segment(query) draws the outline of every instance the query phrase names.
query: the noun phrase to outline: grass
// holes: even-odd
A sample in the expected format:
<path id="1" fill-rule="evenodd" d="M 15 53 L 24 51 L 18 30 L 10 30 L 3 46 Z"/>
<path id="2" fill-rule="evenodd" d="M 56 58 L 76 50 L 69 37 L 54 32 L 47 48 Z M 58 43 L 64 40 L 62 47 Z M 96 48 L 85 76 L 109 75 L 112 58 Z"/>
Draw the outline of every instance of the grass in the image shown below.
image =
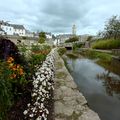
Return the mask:
<path id="1" fill-rule="evenodd" d="M 109 39 L 107 40 L 100 40 L 95 42 L 92 46 L 93 49 L 116 49 L 120 48 L 120 40 Z"/>
<path id="2" fill-rule="evenodd" d="M 59 48 L 58 51 L 59 55 L 61 56 L 66 53 L 67 49 L 66 51 L 66 48 Z"/>
<path id="3" fill-rule="evenodd" d="M 92 50 L 87 50 L 81 53 L 82 55 L 87 57 L 91 59 L 97 59 L 98 58 L 104 62 L 109 63 L 111 62 L 112 58 L 112 56 L 110 54 L 106 53 L 99 52 Z"/>

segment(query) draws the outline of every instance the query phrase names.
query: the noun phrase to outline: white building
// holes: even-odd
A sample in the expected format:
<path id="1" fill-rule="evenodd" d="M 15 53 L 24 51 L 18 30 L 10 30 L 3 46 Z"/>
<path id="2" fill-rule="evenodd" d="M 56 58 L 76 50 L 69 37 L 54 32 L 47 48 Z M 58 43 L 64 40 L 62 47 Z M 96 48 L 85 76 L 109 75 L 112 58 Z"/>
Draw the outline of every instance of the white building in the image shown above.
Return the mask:
<path id="1" fill-rule="evenodd" d="M 13 35 L 26 36 L 26 31 L 23 25 L 10 24 L 10 23 L 2 21 L 0 21 L 0 28 L 4 31 L 6 35 Z"/>
<path id="2" fill-rule="evenodd" d="M 2 21 L 0 21 L 0 28 L 8 35 L 13 35 L 14 31 L 14 29 L 9 23 Z"/>
<path id="3" fill-rule="evenodd" d="M 30 30 L 26 30 L 26 36 L 29 37 L 34 37 L 34 33 L 29 31 Z"/>
<path id="4" fill-rule="evenodd" d="M 0 35 L 5 35 L 4 29 L 3 31 L 0 27 Z"/>
<path id="5" fill-rule="evenodd" d="M 26 36 L 26 30 L 23 25 L 21 25 L 11 24 L 12 28 L 13 26 L 13 32 L 14 30 L 13 35 Z"/>
<path id="6" fill-rule="evenodd" d="M 61 35 L 57 35 L 56 38 L 59 39 L 59 43 L 65 43 L 65 41 L 74 36 L 71 34 L 59 34 Z"/>
<path id="7" fill-rule="evenodd" d="M 45 33 L 46 35 L 47 40 L 48 39 L 52 39 L 52 34 L 50 33 Z"/>

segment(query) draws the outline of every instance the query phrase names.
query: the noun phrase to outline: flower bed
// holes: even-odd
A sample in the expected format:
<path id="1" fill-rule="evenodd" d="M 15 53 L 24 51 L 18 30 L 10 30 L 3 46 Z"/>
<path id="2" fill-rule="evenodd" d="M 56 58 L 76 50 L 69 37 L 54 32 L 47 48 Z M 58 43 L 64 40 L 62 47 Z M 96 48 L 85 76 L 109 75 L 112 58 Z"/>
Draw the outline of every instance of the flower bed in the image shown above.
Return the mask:
<path id="1" fill-rule="evenodd" d="M 50 64 L 54 59 L 53 52 L 49 53 L 52 49 L 48 46 L 38 46 L 40 47 L 38 50 L 35 47 L 34 52 L 34 54 L 31 47 L 31 49 L 27 46 L 21 45 L 19 50 L 18 48 L 14 43 L 9 40 L 5 38 L 0 38 L 0 120 L 6 120 L 4 119 L 15 120 L 24 120 L 24 117 L 29 118 L 30 117 L 24 116 L 23 112 L 27 107 L 27 103 L 29 107 L 33 105 L 34 107 L 34 102 L 35 102 L 37 98 L 41 105 L 45 105 L 44 108 L 44 115 L 47 116 L 48 111 L 46 110 L 49 96 L 43 101 L 43 99 L 42 98 L 38 99 L 37 96 L 34 96 L 40 86 L 42 86 L 42 92 L 44 92 L 48 90 L 50 92 L 48 89 L 52 90 L 52 81 L 48 80 L 48 78 L 44 80 L 47 82 L 39 82 L 38 87 L 36 88 L 34 87 L 38 85 L 37 84 L 36 78 L 37 80 L 42 76 L 44 78 L 42 74 L 39 73 L 41 70 L 48 74 L 44 77 L 51 75 L 52 78 L 54 70 L 52 68 L 52 64 Z M 38 111 L 37 115 L 39 115 L 40 114 Z M 47 65 L 51 67 L 47 68 Z M 42 100 L 43 104 L 40 102 Z M 34 119 L 35 117 L 34 118 L 30 118 L 30 119 Z M 38 51 L 39 51 L 39 55 L 38 53 L 37 50 Z M 49 56 L 53 56 L 52 58 Z M 45 61 L 45 59 L 49 60 Z M 30 103 L 30 106 L 29 105 L 28 103 Z M 31 110 L 30 112 L 27 113 L 31 113 Z M 46 95 L 46 93 L 43 94 Z M 48 88 L 46 87 L 49 86 Z"/>
<path id="2" fill-rule="evenodd" d="M 33 88 L 31 96 L 32 96 L 32 102 L 27 104 L 27 109 L 23 112 L 25 116 L 25 119 L 40 120 L 47 120 L 47 116 L 49 113 L 48 108 L 47 110 L 46 105 L 50 98 L 51 94 L 51 91 L 55 88 L 53 88 L 54 72 L 54 48 L 47 56 L 45 61 L 43 62 L 42 67 L 37 66 L 37 72 L 35 74 L 33 82 Z"/>

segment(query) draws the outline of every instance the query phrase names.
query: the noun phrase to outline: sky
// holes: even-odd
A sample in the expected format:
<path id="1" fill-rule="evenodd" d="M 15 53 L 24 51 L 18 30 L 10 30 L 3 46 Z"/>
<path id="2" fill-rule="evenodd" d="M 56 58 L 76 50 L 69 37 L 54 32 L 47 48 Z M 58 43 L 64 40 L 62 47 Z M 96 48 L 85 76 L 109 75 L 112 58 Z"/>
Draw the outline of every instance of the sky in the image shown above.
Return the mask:
<path id="1" fill-rule="evenodd" d="M 0 0 L 0 20 L 4 20 L 9 22 L 10 23 L 22 24 L 23 25 L 28 29 L 32 31 L 42 31 L 51 32 L 55 34 L 58 34 L 71 33 L 73 24 L 75 24 L 77 28 L 77 34 L 90 34 L 94 35 L 103 30 L 105 24 L 111 16 L 116 15 L 120 16 L 120 0 Z"/>

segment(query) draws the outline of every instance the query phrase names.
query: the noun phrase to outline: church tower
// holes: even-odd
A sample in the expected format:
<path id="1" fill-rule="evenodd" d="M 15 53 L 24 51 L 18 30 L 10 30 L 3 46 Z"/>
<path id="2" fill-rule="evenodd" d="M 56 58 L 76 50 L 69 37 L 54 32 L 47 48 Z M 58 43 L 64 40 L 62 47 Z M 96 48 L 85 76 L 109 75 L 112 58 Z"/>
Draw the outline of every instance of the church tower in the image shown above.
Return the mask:
<path id="1" fill-rule="evenodd" d="M 74 24 L 72 28 L 72 35 L 76 35 L 76 25 Z"/>

